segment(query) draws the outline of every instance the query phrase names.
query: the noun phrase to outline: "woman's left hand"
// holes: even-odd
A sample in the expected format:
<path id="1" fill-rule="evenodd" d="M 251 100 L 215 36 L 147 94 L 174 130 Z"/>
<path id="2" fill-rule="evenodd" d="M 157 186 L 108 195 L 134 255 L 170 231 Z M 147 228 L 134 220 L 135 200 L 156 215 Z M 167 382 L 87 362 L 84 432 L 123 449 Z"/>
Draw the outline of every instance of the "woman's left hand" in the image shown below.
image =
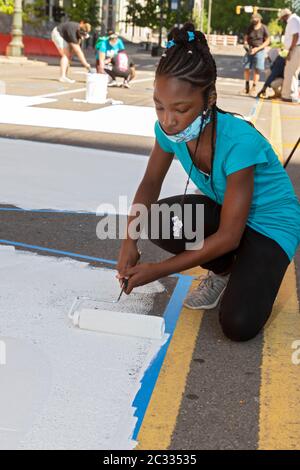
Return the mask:
<path id="1" fill-rule="evenodd" d="M 159 266 L 159 263 L 142 263 L 127 269 L 124 274 L 124 277 L 129 278 L 127 287 L 125 291 L 126 294 L 130 294 L 133 288 L 147 284 L 158 279 L 162 277 Z"/>

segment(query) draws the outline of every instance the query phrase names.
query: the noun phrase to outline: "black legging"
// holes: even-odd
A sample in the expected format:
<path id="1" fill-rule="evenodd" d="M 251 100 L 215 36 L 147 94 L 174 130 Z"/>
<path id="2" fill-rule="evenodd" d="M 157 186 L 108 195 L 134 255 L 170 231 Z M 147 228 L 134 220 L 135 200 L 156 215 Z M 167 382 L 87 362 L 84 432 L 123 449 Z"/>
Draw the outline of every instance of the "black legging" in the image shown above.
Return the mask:
<path id="1" fill-rule="evenodd" d="M 203 268 L 210 270 L 218 275 L 230 269 L 231 275 L 220 304 L 219 319 L 224 334 L 233 341 L 246 341 L 255 337 L 263 327 L 270 316 L 275 299 L 290 261 L 287 255 L 277 242 L 270 238 L 261 234 L 246 225 L 239 247 L 233 251 L 202 265 Z M 184 203 L 193 205 L 193 215 L 196 204 L 204 204 L 204 238 L 216 232 L 219 228 L 221 207 L 206 196 L 195 194 L 186 195 Z M 149 239 L 156 245 L 174 254 L 178 254 L 185 250 L 185 242 L 192 242 L 183 237 L 174 239 L 172 230 L 173 224 L 171 219 L 159 222 L 159 239 L 151 239 L 151 211 L 149 217 Z M 157 204 L 166 204 L 170 205 L 181 202 L 181 195 L 158 200 Z M 170 233 L 170 239 L 162 239 L 162 223 L 169 225 Z M 182 234 L 184 227 L 184 216 Z"/>

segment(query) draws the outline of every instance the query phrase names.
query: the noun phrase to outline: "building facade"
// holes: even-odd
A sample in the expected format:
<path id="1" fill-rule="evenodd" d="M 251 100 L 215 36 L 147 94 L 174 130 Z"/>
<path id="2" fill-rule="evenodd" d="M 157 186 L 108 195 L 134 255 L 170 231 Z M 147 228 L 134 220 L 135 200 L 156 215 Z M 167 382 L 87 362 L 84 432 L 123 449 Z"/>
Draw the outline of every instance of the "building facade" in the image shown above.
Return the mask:
<path id="1" fill-rule="evenodd" d="M 136 42 L 152 40 L 150 28 L 133 27 L 129 24 L 126 23 L 126 15 L 128 0 L 97 0 L 99 4 L 99 13 L 100 33 L 104 34 L 109 30 L 113 30 L 118 32 L 123 36 L 131 41 Z M 45 5 L 46 13 L 49 17 L 49 23 L 59 22 L 64 19 L 62 10 L 77 0 L 45 0 Z M 203 4 L 203 0 L 190 0 L 191 4 L 190 8 L 192 12 L 193 6 L 194 6 L 200 16 Z M 24 0 L 29 3 L 35 0 Z M 145 2 L 145 0 L 140 0 L 141 4 Z"/>

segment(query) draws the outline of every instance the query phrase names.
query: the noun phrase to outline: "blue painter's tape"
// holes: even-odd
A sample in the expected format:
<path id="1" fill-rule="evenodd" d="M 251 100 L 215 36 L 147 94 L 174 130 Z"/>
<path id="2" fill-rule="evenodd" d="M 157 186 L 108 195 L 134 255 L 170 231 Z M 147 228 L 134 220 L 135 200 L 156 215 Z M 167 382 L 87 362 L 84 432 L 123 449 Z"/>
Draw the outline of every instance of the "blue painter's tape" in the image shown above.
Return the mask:
<path id="1" fill-rule="evenodd" d="M 45 252 L 77 258 L 92 261 L 105 263 L 110 264 L 117 265 L 117 260 L 112 260 L 84 255 L 78 254 L 73 252 L 65 251 L 54 249 L 29 244 L 2 239 L 0 239 L 0 244 L 9 245 L 24 248 Z M 194 279 L 194 276 L 185 275 L 180 273 L 176 273 L 171 275 L 170 277 L 182 278 L 189 278 Z"/>
<path id="2" fill-rule="evenodd" d="M 39 246 L 22 243 L 13 241 L 5 240 L 1 240 L 0 238 L 0 244 L 3 244 L 10 245 L 18 247 L 31 249 L 56 254 L 73 257 L 86 260 L 106 263 L 116 265 L 118 261 L 101 258 L 100 258 L 84 255 L 79 254 L 71 252 L 58 250 Z"/>
<path id="3" fill-rule="evenodd" d="M 249 116 L 252 117 L 256 114 L 257 107 L 259 103 L 259 97 L 256 97 L 255 100 L 255 104 L 253 106 Z"/>

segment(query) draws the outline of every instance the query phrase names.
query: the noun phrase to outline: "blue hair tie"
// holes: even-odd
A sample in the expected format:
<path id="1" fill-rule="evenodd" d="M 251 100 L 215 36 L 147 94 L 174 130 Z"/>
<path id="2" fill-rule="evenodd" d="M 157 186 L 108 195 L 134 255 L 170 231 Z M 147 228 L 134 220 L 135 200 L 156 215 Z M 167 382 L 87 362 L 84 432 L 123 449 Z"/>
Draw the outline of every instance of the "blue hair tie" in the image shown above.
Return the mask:
<path id="1" fill-rule="evenodd" d="M 188 38 L 189 42 L 193 41 L 195 39 L 195 35 L 194 32 L 189 31 L 187 32 L 188 34 Z"/>
<path id="2" fill-rule="evenodd" d="M 172 39 L 173 40 L 169 40 L 166 44 L 166 48 L 168 49 L 176 45 L 175 41 Z"/>

